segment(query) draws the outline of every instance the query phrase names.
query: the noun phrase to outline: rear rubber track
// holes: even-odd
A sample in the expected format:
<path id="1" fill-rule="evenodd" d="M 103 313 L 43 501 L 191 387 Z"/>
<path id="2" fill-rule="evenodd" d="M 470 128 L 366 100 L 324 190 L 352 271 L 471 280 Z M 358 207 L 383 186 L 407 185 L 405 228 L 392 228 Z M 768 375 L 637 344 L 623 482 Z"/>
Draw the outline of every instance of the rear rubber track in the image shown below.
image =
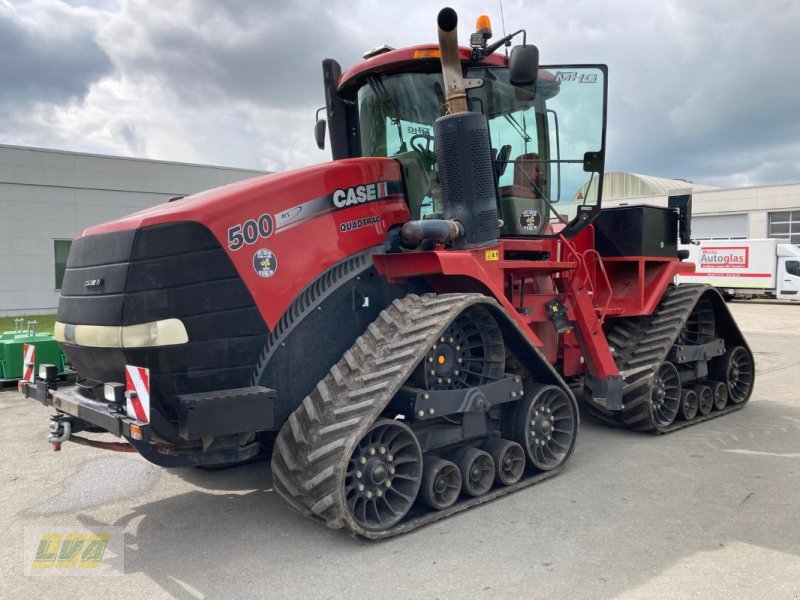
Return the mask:
<path id="1" fill-rule="evenodd" d="M 667 427 L 658 425 L 653 418 L 650 396 L 654 373 L 667 356 L 700 298 L 711 287 L 697 284 L 684 284 L 679 286 L 670 285 L 652 316 L 618 320 L 607 336 L 609 344 L 613 349 L 617 365 L 623 380 L 623 410 L 612 411 L 592 402 L 590 392 L 585 395 L 589 414 L 596 420 L 608 425 L 655 433 L 667 433 L 727 414 L 743 407 L 747 401 L 738 404 L 728 404 L 723 410 L 714 410 L 706 415 L 699 415 L 688 421 L 677 419 Z"/>
<path id="2" fill-rule="evenodd" d="M 432 345 L 461 312 L 475 304 L 497 305 L 494 300 L 479 294 L 422 295 L 410 295 L 395 301 L 387 307 L 291 415 L 278 434 L 272 458 L 273 485 L 276 491 L 296 511 L 331 528 L 345 528 L 354 535 L 370 539 L 381 539 L 401 534 L 555 475 L 563 466 L 541 473 L 527 472 L 521 481 L 513 485 L 495 489 L 480 497 L 460 500 L 450 507 L 440 511 L 421 511 L 415 508 L 394 527 L 379 532 L 361 528 L 350 515 L 345 502 L 344 483 L 348 462 L 355 446 L 423 359 Z"/>

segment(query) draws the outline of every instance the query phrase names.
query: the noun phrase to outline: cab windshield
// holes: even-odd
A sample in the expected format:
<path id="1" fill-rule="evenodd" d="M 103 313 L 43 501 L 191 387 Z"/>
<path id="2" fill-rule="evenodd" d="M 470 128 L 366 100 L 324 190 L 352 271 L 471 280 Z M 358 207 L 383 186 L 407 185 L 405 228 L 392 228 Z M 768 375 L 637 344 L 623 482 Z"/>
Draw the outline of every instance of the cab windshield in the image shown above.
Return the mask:
<path id="1" fill-rule="evenodd" d="M 488 118 L 501 215 L 505 223 L 503 233 L 507 235 L 549 235 L 561 230 L 570 223 L 576 231 L 598 210 L 603 162 L 606 84 L 604 68 L 599 66 L 542 68 L 535 86 L 520 87 L 509 84 L 507 69 L 496 67 L 473 68 L 466 71 L 465 78 L 480 81 L 481 85 L 467 90 L 471 110 L 482 112 Z M 441 199 L 437 184 L 432 123 L 446 112 L 441 73 L 406 73 L 371 79 L 357 92 L 362 156 L 396 157 L 405 167 L 411 212 L 414 218 L 441 217 Z"/>

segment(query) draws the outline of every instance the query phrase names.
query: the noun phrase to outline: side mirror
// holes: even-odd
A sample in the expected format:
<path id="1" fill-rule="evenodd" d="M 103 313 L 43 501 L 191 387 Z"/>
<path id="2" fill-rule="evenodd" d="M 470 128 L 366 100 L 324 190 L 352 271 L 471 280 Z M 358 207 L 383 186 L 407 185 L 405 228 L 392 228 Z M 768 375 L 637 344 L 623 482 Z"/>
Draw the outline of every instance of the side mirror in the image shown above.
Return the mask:
<path id="1" fill-rule="evenodd" d="M 682 244 L 691 244 L 692 193 L 690 189 L 681 189 L 679 190 L 673 190 L 669 193 L 668 200 L 668 208 L 676 210 L 678 214 L 678 219 L 679 239 Z"/>
<path id="2" fill-rule="evenodd" d="M 320 150 L 324 150 L 325 146 L 326 124 L 326 119 L 318 119 L 315 124 L 314 130 L 314 134 L 317 145 Z"/>
<path id="3" fill-rule="evenodd" d="M 537 46 L 533 45 L 522 45 L 513 47 L 511 53 L 509 61 L 509 76 L 510 82 L 514 85 L 522 86 L 534 84 L 538 78 L 539 62 L 539 52 Z"/>

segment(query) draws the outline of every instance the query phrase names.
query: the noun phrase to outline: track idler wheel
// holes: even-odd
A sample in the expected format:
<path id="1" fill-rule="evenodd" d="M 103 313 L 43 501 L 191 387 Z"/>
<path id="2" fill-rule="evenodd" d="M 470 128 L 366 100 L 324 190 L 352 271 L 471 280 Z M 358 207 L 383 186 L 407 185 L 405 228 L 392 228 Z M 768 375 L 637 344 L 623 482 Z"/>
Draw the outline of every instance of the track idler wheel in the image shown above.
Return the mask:
<path id="1" fill-rule="evenodd" d="M 734 404 L 740 404 L 747 399 L 752 389 L 754 372 L 753 360 L 749 352 L 743 346 L 733 346 L 727 350 L 723 356 L 711 361 L 709 368 L 709 376 L 716 380 L 724 382 L 727 386 L 729 400 Z"/>
<path id="2" fill-rule="evenodd" d="M 697 414 L 699 401 L 697 393 L 694 389 L 683 389 L 681 392 L 681 397 L 679 414 L 682 419 L 688 421 L 694 419 Z"/>
<path id="3" fill-rule="evenodd" d="M 457 465 L 450 461 L 434 457 L 424 457 L 424 473 L 421 490 L 421 499 L 428 506 L 437 510 L 445 509 L 453 505 L 460 495 L 462 486 L 462 475 Z"/>
<path id="4" fill-rule="evenodd" d="M 698 385 L 693 386 L 698 398 L 698 410 L 699 414 L 704 416 L 710 413 L 714 404 L 714 395 L 712 389 L 706 385 Z"/>
<path id="5" fill-rule="evenodd" d="M 574 446 L 577 432 L 577 416 L 576 407 L 566 392 L 556 385 L 537 385 L 529 389 L 518 403 L 515 409 L 508 409 L 504 422 L 504 435 L 521 445 L 525 450 L 528 459 L 532 465 L 541 471 L 551 470 L 562 464 L 569 456 Z"/>
<path id="6" fill-rule="evenodd" d="M 491 438 L 483 444 L 482 449 L 488 452 L 491 456 L 495 464 L 495 480 L 498 484 L 505 485 L 511 485 L 518 482 L 521 478 L 524 472 L 526 462 L 525 453 L 521 445 L 512 441 L 496 438 Z"/>
<path id="7" fill-rule="evenodd" d="M 680 378 L 676 367 L 671 362 L 663 361 L 655 373 L 650 395 L 651 405 L 654 421 L 660 426 L 665 427 L 670 425 L 675 419 L 679 411 L 681 400 L 681 389 Z"/>
<path id="8" fill-rule="evenodd" d="M 714 409 L 721 410 L 725 408 L 728 400 L 728 389 L 725 383 L 720 381 L 713 381 L 709 382 L 712 392 Z"/>
<path id="9" fill-rule="evenodd" d="M 458 467 L 461 473 L 463 491 L 470 496 L 477 497 L 483 495 L 491 489 L 495 475 L 495 464 L 490 454 L 477 448 L 465 448 L 456 452 L 453 456 L 453 461 Z"/>
<path id="10" fill-rule="evenodd" d="M 344 489 L 346 504 L 350 515 L 359 526 L 374 531 L 381 531 L 391 528 L 403 518 L 414 503 L 422 481 L 423 463 L 422 451 L 415 435 L 409 427 L 400 421 L 388 419 L 380 419 L 374 423 L 355 448 L 348 463 Z"/>

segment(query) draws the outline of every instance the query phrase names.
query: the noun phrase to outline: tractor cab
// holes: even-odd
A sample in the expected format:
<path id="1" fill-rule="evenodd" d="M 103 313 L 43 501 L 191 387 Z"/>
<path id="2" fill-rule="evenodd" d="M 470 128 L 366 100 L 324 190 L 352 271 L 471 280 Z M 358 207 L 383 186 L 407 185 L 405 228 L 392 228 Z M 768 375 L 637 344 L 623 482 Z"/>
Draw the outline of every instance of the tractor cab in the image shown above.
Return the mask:
<path id="1" fill-rule="evenodd" d="M 562 233 L 570 237 L 590 223 L 600 210 L 605 144 L 607 86 L 605 65 L 540 67 L 534 81 L 523 84 L 511 81 L 509 57 L 494 53 L 484 54 L 474 48 L 459 48 L 468 111 L 485 114 L 489 127 L 492 165 L 502 236 L 548 236 Z M 343 74 L 335 60 L 324 61 L 328 123 L 334 159 L 361 157 L 391 157 L 402 163 L 411 219 L 437 219 L 442 217 L 442 201 L 434 136 L 434 122 L 448 112 L 438 46 L 423 46 L 394 50 L 384 46 L 369 54 L 364 61 Z M 324 138 L 317 136 L 322 148 Z"/>

